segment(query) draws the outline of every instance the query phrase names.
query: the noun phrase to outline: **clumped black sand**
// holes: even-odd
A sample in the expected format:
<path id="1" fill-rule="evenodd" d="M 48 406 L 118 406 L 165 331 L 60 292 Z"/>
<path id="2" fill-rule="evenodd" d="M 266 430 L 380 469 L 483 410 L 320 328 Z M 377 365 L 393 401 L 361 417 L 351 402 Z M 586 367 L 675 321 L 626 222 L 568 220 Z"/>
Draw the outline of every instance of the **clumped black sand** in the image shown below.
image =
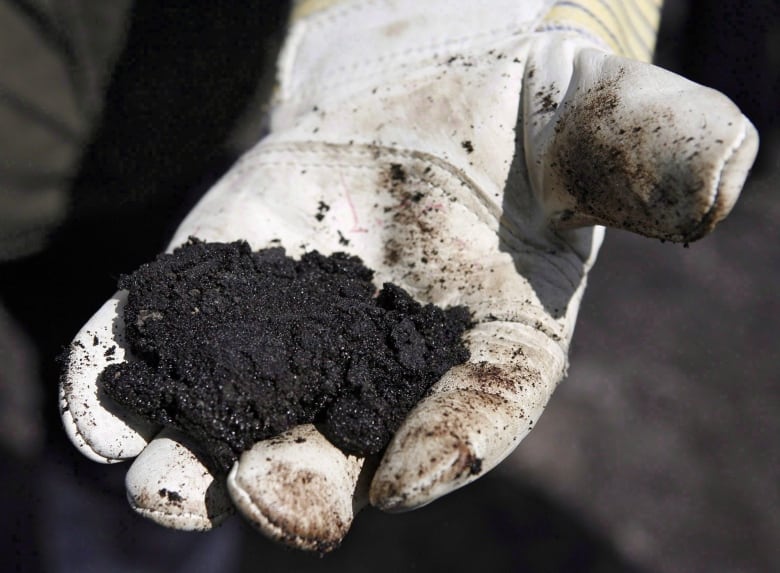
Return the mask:
<path id="1" fill-rule="evenodd" d="M 180 429 L 200 442 L 223 471 L 254 443 L 305 422 L 316 422 L 329 440 L 348 454 L 366 455 L 381 452 L 411 408 L 448 369 L 469 357 L 460 337 L 470 325 L 469 311 L 463 306 L 443 310 L 432 305 L 420 305 L 399 287 L 386 283 L 377 296 L 372 273 L 359 258 L 337 253 L 327 257 L 315 251 L 307 253 L 298 261 L 286 256 L 282 247 L 252 252 L 247 243 L 205 243 L 191 238 L 189 243 L 121 278 L 118 286 L 130 292 L 125 310 L 126 334 L 133 353 L 139 360 L 108 366 L 100 378 L 108 396 L 152 422 Z"/>

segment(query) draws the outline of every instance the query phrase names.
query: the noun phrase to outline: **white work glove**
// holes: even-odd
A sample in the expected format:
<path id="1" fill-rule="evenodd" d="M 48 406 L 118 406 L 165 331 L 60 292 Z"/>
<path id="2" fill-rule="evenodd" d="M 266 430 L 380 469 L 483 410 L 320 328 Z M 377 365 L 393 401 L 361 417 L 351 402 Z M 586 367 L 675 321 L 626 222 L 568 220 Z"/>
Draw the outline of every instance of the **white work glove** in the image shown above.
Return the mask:
<path id="1" fill-rule="evenodd" d="M 65 426 L 72 440 L 87 456 L 105 463 L 135 458 L 126 478 L 130 503 L 139 512 L 164 525 L 184 529 L 207 529 L 227 516 L 234 507 L 270 537 L 299 548 L 326 551 L 338 545 L 364 502 L 391 512 L 419 507 L 481 476 L 508 455 L 535 424 L 566 369 L 568 351 L 580 300 L 606 224 L 670 241 L 687 242 L 700 238 L 728 213 L 738 195 L 757 149 L 757 134 L 747 119 L 722 95 L 653 66 L 610 53 L 609 48 L 581 31 L 565 31 L 543 19 L 551 2 L 506 0 L 491 2 L 397 0 L 393 2 L 350 2 L 298 18 L 280 58 L 279 89 L 269 135 L 243 157 L 188 215 L 171 241 L 171 249 L 193 236 L 210 241 L 247 240 L 255 250 L 281 244 L 293 257 L 314 249 L 326 254 L 342 250 L 358 256 L 376 272 L 376 282 L 394 281 L 422 302 L 470 307 L 476 326 L 466 334 L 471 360 L 450 370 L 410 414 L 379 461 L 343 455 L 308 424 L 246 450 L 227 477 L 214 475 L 191 444 L 171 429 L 160 431 L 122 411 L 103 395 L 96 381 L 105 365 L 127 358 L 121 315 L 124 292 L 106 303 L 75 338 L 60 393 Z"/>

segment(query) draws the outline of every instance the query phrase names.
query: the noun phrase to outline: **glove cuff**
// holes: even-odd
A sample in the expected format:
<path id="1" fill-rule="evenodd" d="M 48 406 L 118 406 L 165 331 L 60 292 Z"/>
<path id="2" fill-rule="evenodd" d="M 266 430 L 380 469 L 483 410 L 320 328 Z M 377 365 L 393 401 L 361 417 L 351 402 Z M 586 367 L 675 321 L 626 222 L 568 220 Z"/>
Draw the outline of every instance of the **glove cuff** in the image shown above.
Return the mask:
<path id="1" fill-rule="evenodd" d="M 571 31 L 595 40 L 609 51 L 640 61 L 647 62 L 652 60 L 661 13 L 662 0 L 635 0 L 628 2 L 624 0 L 558 0 L 546 14 L 538 30 Z"/>

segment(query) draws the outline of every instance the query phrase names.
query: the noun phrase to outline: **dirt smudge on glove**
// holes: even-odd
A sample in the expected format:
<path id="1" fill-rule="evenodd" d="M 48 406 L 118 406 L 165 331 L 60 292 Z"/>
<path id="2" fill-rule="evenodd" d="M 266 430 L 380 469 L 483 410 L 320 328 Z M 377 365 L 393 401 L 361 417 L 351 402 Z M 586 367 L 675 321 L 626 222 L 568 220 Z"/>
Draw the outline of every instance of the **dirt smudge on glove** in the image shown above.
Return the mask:
<path id="1" fill-rule="evenodd" d="M 698 240 L 714 226 L 713 214 L 710 209 L 710 166 L 695 159 L 706 143 L 678 130 L 676 113 L 672 107 L 653 103 L 643 106 L 623 101 L 626 81 L 622 68 L 606 76 L 566 103 L 555 126 L 556 142 L 551 151 L 548 180 L 576 202 L 572 208 L 557 214 L 555 224 L 559 229 L 598 224 L 620 228 L 651 237 L 680 242 Z"/>

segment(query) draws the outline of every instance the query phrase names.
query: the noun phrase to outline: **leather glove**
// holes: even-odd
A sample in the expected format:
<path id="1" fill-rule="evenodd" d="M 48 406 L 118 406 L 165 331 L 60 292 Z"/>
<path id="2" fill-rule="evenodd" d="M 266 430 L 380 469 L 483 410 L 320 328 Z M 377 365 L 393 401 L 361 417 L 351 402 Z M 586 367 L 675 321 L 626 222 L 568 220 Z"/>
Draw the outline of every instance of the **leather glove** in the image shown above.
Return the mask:
<path id="1" fill-rule="evenodd" d="M 450 370 L 411 412 L 380 460 L 370 461 L 342 454 L 308 424 L 246 450 L 225 479 L 214 475 L 185 437 L 138 421 L 105 398 L 96 380 L 107 362 L 126 358 L 121 311 L 125 295 L 121 292 L 104 305 L 75 338 L 61 388 L 63 420 L 71 439 L 87 456 L 105 463 L 135 458 L 126 479 L 129 502 L 139 512 L 166 526 L 207 530 L 236 508 L 268 536 L 299 548 L 326 551 L 340 544 L 358 510 L 367 502 L 390 512 L 416 508 L 476 479 L 504 459 L 533 427 L 567 368 L 567 353 L 587 276 L 608 225 L 669 241 L 692 242 L 710 231 L 733 207 L 757 150 L 757 131 L 723 95 L 643 62 L 650 58 L 658 6 L 651 1 L 591 3 L 502 0 L 490 2 L 397 0 L 300 6 L 279 61 L 279 89 L 272 113 L 270 134 L 249 151 L 188 215 L 172 239 L 171 249 L 193 236 L 210 241 L 248 240 L 255 250 L 280 242 L 295 257 L 308 250 L 344 251 L 361 257 L 376 273 L 377 282 L 394 281 L 423 302 L 470 307 L 476 324 L 466 337 L 471 360 Z"/>

